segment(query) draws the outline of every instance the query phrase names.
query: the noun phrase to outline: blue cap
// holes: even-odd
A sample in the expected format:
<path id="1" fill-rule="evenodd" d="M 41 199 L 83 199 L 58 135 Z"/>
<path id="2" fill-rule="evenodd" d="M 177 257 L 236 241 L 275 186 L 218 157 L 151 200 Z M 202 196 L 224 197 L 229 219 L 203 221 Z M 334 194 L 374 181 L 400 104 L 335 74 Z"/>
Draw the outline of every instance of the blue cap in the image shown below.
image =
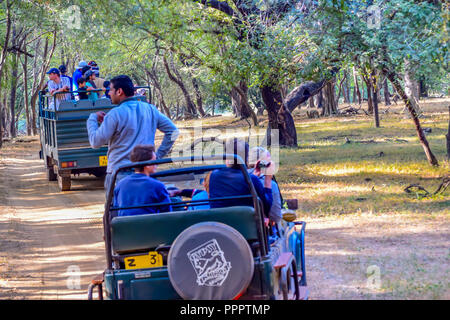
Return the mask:
<path id="1" fill-rule="evenodd" d="M 60 71 L 56 68 L 52 68 L 46 73 L 49 74 L 54 73 L 60 75 Z"/>

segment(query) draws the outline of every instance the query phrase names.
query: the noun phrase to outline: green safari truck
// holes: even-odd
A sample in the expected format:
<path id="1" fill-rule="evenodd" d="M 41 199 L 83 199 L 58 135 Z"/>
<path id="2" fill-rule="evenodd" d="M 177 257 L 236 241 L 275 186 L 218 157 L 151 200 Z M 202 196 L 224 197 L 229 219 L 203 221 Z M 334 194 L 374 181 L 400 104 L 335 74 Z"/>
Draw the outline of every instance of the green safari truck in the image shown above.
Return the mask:
<path id="1" fill-rule="evenodd" d="M 75 174 L 88 173 L 100 177 L 104 176 L 106 172 L 108 147 L 106 145 L 96 149 L 91 148 L 89 141 L 86 122 L 90 114 L 99 111 L 107 112 L 115 106 L 111 103 L 110 99 L 102 98 L 94 102 L 90 100 L 71 100 L 61 101 L 57 111 L 49 107 L 49 103 L 51 99 L 55 99 L 55 97 L 47 94 L 42 90 L 39 95 L 39 116 L 40 138 L 41 145 L 40 158 L 44 160 L 49 181 L 57 181 L 61 191 L 68 191 L 71 187 L 71 175 Z M 72 91 L 71 95 L 77 91 Z"/>

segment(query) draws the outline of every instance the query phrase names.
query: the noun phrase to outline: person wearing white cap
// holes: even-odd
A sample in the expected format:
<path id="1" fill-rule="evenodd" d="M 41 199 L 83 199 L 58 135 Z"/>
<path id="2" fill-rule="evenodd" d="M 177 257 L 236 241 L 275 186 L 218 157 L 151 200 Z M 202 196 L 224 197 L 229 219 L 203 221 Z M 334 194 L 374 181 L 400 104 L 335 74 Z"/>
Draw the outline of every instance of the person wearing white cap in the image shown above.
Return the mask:
<path id="1" fill-rule="evenodd" d="M 275 165 L 271 158 L 270 152 L 266 149 L 262 147 L 255 147 L 250 150 L 248 160 L 249 173 L 256 175 L 263 183 L 265 179 L 265 175 L 264 171 L 268 163 Z M 271 181 L 272 189 L 271 187 L 273 200 L 269 213 L 269 219 L 277 224 L 281 220 L 282 216 L 281 211 L 281 200 L 279 188 L 277 183 L 273 180 Z"/>
<path id="2" fill-rule="evenodd" d="M 77 80 L 82 76 L 81 68 L 86 67 L 88 64 L 84 61 L 80 61 L 75 71 L 72 76 L 73 81 L 72 85 L 72 89 L 73 91 L 77 91 L 78 89 L 78 84 Z"/>

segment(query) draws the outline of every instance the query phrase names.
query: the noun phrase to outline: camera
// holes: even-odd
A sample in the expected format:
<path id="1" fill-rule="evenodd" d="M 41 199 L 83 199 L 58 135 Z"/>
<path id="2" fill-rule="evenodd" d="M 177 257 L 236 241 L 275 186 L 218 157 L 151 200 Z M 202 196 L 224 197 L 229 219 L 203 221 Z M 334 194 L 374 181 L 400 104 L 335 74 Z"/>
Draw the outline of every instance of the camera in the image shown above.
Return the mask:
<path id="1" fill-rule="evenodd" d="M 266 168 L 270 166 L 271 162 L 267 162 L 267 161 L 262 160 L 258 162 L 257 166 L 259 169 Z"/>

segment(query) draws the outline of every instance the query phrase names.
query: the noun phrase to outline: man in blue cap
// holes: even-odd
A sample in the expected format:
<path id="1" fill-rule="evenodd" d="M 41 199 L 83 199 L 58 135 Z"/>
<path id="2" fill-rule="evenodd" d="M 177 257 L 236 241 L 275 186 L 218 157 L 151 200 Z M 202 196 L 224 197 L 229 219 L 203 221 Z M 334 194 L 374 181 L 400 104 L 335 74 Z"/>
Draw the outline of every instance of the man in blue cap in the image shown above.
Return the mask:
<path id="1" fill-rule="evenodd" d="M 49 92 L 53 97 L 49 98 L 49 108 L 51 109 L 58 110 L 61 101 L 67 100 L 71 100 L 71 93 L 65 94 L 58 94 L 58 93 L 70 91 L 71 84 L 67 77 L 60 77 L 60 71 L 56 68 L 51 68 L 47 73 L 49 77 L 48 88 Z M 56 106 L 55 104 L 56 101 Z"/>

